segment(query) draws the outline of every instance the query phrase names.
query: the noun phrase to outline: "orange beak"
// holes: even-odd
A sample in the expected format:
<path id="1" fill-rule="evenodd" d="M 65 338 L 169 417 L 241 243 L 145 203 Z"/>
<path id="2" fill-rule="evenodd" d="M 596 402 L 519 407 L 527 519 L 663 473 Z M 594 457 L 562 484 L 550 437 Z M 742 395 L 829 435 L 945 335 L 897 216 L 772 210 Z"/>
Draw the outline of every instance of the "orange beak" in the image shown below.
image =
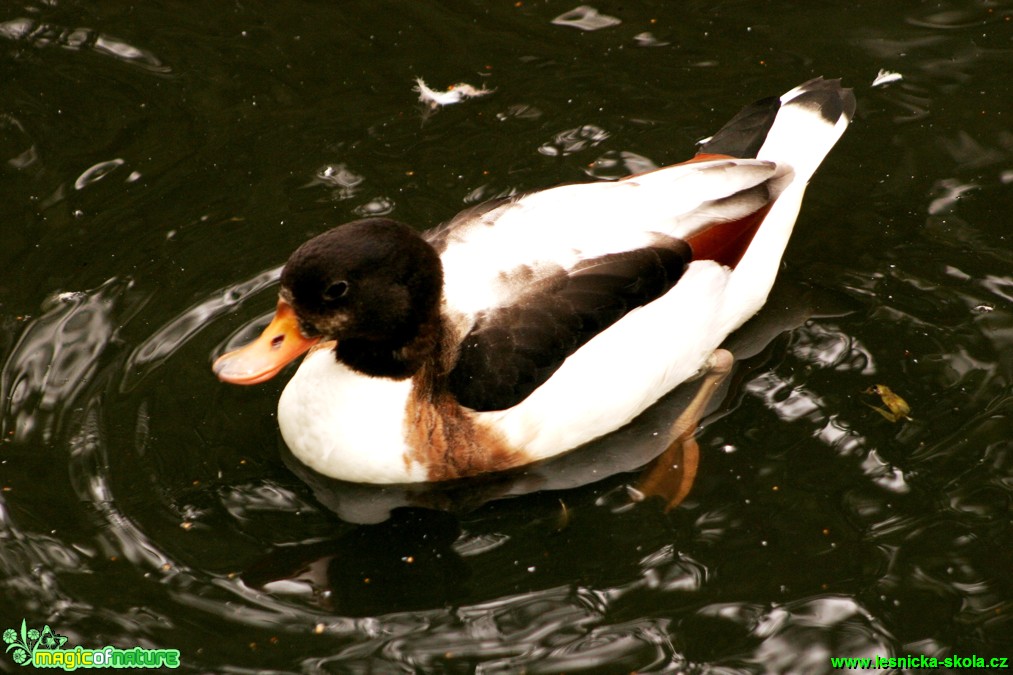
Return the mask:
<path id="1" fill-rule="evenodd" d="M 279 299 L 274 317 L 271 322 L 257 339 L 242 348 L 222 355 L 213 364 L 213 371 L 220 380 L 235 384 L 251 385 L 263 382 L 273 377 L 286 365 L 308 350 L 319 341 L 320 337 L 306 338 L 302 333 L 294 310 L 285 300 Z"/>

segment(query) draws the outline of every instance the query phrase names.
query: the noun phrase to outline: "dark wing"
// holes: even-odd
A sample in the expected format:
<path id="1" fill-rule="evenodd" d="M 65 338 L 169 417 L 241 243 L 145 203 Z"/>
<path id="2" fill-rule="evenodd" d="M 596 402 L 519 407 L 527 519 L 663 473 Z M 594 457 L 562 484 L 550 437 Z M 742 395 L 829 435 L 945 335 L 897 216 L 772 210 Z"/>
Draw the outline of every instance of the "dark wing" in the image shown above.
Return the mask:
<path id="1" fill-rule="evenodd" d="M 754 158 L 765 141 L 768 133 L 780 108 L 780 100 L 776 97 L 770 97 L 758 101 L 745 107 L 699 148 L 698 153 L 724 155 L 740 158 Z"/>
<path id="2" fill-rule="evenodd" d="M 592 338 L 631 311 L 660 297 L 675 285 L 692 259 L 689 245 L 679 240 L 658 234 L 655 244 L 647 247 L 587 260 L 573 269 L 545 280 L 513 304 L 481 313 L 462 343 L 458 359 L 448 378 L 449 389 L 463 406 L 479 411 L 502 410 L 521 402 L 554 373 L 564 360 Z"/>

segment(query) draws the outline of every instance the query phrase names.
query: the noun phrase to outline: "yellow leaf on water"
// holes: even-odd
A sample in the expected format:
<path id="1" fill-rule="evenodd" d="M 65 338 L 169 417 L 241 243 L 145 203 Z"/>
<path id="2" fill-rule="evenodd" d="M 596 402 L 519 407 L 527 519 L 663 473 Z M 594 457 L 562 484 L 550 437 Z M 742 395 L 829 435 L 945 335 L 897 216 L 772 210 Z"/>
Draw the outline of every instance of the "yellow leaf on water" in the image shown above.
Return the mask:
<path id="1" fill-rule="evenodd" d="M 881 415 L 886 419 L 892 422 L 896 422 L 902 419 L 911 420 L 910 414 L 910 406 L 902 397 L 894 392 L 890 387 L 880 384 L 876 384 L 865 390 L 865 393 L 870 394 L 878 395 L 883 403 L 886 407 L 885 409 L 874 405 L 866 404 Z"/>

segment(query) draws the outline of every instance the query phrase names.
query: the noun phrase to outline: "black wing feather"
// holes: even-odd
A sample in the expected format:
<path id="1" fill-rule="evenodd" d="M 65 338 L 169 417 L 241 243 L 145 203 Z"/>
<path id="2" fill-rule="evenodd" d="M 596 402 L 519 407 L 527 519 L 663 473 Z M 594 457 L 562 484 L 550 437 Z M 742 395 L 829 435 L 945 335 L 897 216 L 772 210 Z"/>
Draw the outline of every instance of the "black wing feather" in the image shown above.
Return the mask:
<path id="1" fill-rule="evenodd" d="M 691 250 L 685 242 L 658 234 L 656 242 L 648 247 L 591 259 L 540 284 L 513 304 L 482 313 L 462 343 L 456 365 L 448 377 L 448 387 L 462 405 L 477 411 L 503 410 L 521 402 L 552 375 L 566 359 L 590 339 L 613 324 L 631 310 L 655 300 L 674 286 L 691 260 Z"/>
<path id="2" fill-rule="evenodd" d="M 778 97 L 770 97 L 758 101 L 745 107 L 699 148 L 698 153 L 727 155 L 740 158 L 755 158 L 757 153 L 762 146 L 780 108 L 780 101 Z"/>

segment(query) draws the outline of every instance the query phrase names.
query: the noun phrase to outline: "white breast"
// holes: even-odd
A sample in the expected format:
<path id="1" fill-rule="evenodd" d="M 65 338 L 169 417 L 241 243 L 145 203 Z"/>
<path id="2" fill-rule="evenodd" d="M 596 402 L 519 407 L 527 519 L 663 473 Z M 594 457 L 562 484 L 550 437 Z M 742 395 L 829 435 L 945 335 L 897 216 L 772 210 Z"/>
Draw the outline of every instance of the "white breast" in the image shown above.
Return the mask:
<path id="1" fill-rule="evenodd" d="M 278 400 L 278 420 L 283 438 L 295 457 L 319 473 L 346 481 L 372 483 L 394 483 L 423 481 L 427 476 L 417 462 L 407 462 L 404 435 L 404 414 L 412 381 L 369 377 L 355 372 L 337 361 L 331 349 L 319 349 L 308 354 Z"/>

